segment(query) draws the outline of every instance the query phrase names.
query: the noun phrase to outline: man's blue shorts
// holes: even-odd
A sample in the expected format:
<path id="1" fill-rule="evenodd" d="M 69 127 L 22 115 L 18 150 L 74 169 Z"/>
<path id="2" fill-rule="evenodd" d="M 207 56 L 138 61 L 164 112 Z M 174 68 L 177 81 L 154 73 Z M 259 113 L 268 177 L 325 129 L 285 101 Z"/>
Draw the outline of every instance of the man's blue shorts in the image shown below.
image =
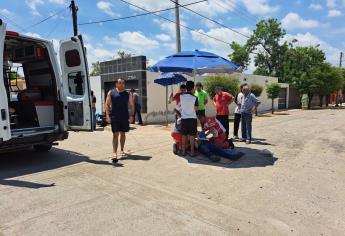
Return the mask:
<path id="1" fill-rule="evenodd" d="M 111 125 L 112 131 L 113 133 L 118 132 L 128 132 L 130 128 L 129 127 L 129 120 L 127 119 L 113 119 L 112 117 L 111 121 Z"/>

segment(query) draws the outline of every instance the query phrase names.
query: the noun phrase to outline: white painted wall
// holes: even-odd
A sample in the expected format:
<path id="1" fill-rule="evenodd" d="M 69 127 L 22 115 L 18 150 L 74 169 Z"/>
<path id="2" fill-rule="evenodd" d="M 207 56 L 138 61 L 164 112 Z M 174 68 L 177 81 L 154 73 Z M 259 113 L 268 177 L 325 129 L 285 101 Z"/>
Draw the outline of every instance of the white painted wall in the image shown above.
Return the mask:
<path id="1" fill-rule="evenodd" d="M 101 84 L 101 80 L 100 76 L 90 76 L 90 84 L 91 90 L 93 90 L 96 97 L 96 111 L 101 114 L 102 114 L 102 97 Z"/>

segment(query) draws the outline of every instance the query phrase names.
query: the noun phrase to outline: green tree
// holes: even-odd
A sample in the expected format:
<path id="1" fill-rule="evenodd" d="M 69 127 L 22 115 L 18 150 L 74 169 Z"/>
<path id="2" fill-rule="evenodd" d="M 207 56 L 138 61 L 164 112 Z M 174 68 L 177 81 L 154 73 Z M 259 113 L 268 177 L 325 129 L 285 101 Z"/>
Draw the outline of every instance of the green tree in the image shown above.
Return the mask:
<path id="1" fill-rule="evenodd" d="M 267 95 L 268 98 L 272 100 L 272 115 L 274 112 L 274 99 L 278 98 L 279 96 L 280 91 L 281 87 L 278 83 L 272 83 L 268 85 L 267 85 L 266 89 Z"/>
<path id="2" fill-rule="evenodd" d="M 283 66 L 286 59 L 285 54 L 288 49 L 293 46 L 295 40 L 291 43 L 284 42 L 283 40 L 286 33 L 284 29 L 282 29 L 281 24 L 277 19 L 271 18 L 270 19 L 262 20 L 256 24 L 256 28 L 253 33 L 244 45 L 240 45 L 234 42 L 230 45 L 233 51 L 234 52 L 228 56 L 234 63 L 246 68 L 250 62 L 250 55 L 251 53 L 255 54 L 254 59 L 256 69 L 253 74 L 268 76 L 274 76 L 281 79 L 283 75 Z"/>
<path id="3" fill-rule="evenodd" d="M 323 51 L 316 46 L 310 46 L 306 47 L 300 47 L 292 48 L 288 49 L 285 56 L 289 60 L 285 60 L 284 67 L 283 65 L 284 82 L 286 82 L 297 89 L 301 94 L 307 94 L 309 99 L 308 108 L 310 108 L 312 99 L 317 92 L 320 84 L 319 77 L 317 76 L 318 70 L 324 63 L 325 59 L 325 55 Z"/>
<path id="4" fill-rule="evenodd" d="M 100 66 L 100 62 L 99 61 L 95 61 L 97 62 L 92 63 L 91 68 L 92 66 L 92 70 L 90 74 L 92 76 L 99 76 L 101 72 Z"/>
<path id="5" fill-rule="evenodd" d="M 250 53 L 245 45 L 243 45 L 243 46 L 235 42 L 231 42 L 230 46 L 233 51 L 233 53 L 229 55 L 230 60 L 234 63 L 239 66 L 244 70 L 247 69 L 247 68 L 250 63 Z"/>
<path id="6" fill-rule="evenodd" d="M 237 78 L 229 76 L 223 75 L 213 75 L 215 76 L 210 76 L 206 78 L 205 77 L 204 84 L 205 89 L 212 98 L 215 94 L 215 90 L 217 87 L 221 87 L 223 91 L 230 93 L 233 95 L 237 94 L 239 91 L 240 82 Z"/>
<path id="7" fill-rule="evenodd" d="M 117 55 L 116 55 L 112 58 L 117 59 L 122 59 L 129 58 L 133 56 L 133 54 L 129 53 L 124 52 L 126 51 L 119 50 L 118 52 L 117 50 Z"/>
<path id="8" fill-rule="evenodd" d="M 329 63 L 325 63 L 320 66 L 321 67 L 314 68 L 313 73 L 315 77 L 317 80 L 318 87 L 316 92 L 319 96 L 320 103 L 319 106 L 322 107 L 323 103 L 323 99 L 326 95 L 326 97 L 332 93 L 332 92 L 337 91 L 343 88 L 344 84 L 344 80 L 343 76 L 342 71 L 340 68 L 334 67 L 330 64 Z M 325 102 L 328 103 L 329 101 Z"/>

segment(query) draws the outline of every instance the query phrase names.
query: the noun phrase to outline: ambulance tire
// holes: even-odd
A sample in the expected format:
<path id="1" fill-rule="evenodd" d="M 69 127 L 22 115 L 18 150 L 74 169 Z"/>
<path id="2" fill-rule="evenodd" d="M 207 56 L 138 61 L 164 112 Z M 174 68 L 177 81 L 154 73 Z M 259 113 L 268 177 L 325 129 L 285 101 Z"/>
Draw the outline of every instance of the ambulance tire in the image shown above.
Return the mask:
<path id="1" fill-rule="evenodd" d="M 52 144 L 41 144 L 39 145 L 35 145 L 33 146 L 35 151 L 40 152 L 47 152 L 51 150 L 52 146 Z"/>

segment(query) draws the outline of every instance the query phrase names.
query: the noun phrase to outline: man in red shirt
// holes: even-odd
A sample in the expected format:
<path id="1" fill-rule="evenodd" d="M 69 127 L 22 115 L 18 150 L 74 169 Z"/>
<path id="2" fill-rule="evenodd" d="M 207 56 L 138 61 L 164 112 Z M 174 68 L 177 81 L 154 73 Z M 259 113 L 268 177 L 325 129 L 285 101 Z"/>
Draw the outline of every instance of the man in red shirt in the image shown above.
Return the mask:
<path id="1" fill-rule="evenodd" d="M 224 127 L 226 130 L 226 139 L 228 139 L 229 133 L 229 106 L 234 99 L 234 96 L 229 93 L 222 91 L 222 89 L 218 87 L 218 88 L 215 89 L 215 94 L 216 94 L 213 99 L 215 107 L 216 107 L 216 117 Z"/>

